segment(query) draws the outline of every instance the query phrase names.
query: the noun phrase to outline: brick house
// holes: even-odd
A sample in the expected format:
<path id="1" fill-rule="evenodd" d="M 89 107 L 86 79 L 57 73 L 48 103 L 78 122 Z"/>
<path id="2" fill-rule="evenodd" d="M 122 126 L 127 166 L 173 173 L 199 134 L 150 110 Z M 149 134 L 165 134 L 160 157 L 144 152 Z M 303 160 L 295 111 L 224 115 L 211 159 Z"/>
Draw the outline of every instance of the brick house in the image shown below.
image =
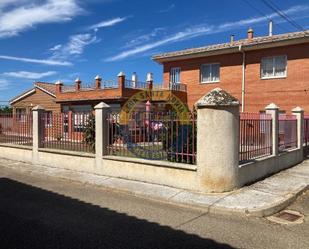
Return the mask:
<path id="1" fill-rule="evenodd" d="M 309 32 L 298 32 L 273 35 L 271 29 L 268 36 L 254 37 L 253 29 L 249 29 L 246 39 L 239 40 L 235 41 L 232 35 L 230 42 L 226 43 L 207 46 L 160 54 L 153 57 L 153 60 L 163 65 L 163 78 L 165 86 L 171 83 L 182 83 L 187 85 L 187 95 L 188 105 L 191 109 L 198 99 L 208 92 L 217 87 L 220 87 L 236 97 L 241 101 L 241 109 L 245 112 L 258 112 L 264 110 L 265 106 L 272 102 L 276 103 L 282 110 L 288 112 L 296 106 L 300 106 L 309 112 Z"/>
<path id="2" fill-rule="evenodd" d="M 13 114 L 22 115 L 31 113 L 31 109 L 37 105 L 41 105 L 45 108 L 47 112 L 54 113 L 58 113 L 62 110 L 60 104 L 56 103 L 56 88 L 55 84 L 48 83 L 42 82 L 36 82 L 32 88 L 24 92 L 10 100 L 9 102 L 13 110 Z"/>
<path id="3" fill-rule="evenodd" d="M 148 73 L 146 82 L 137 81 L 137 76 L 134 72 L 130 80 L 121 72 L 116 80 L 103 80 L 97 75 L 93 84 L 83 84 L 80 79 L 76 79 L 74 85 L 68 85 L 61 82 L 51 83 L 36 82 L 33 88 L 17 96 L 10 101 L 13 111 L 14 116 L 13 120 L 18 126 L 15 125 L 16 130 L 21 130 L 19 126 L 24 124 L 34 106 L 39 105 L 43 107 L 46 113 L 43 118 L 45 126 L 45 133 L 47 137 L 51 133 L 59 133 L 63 137 L 73 138 L 76 140 L 81 140 L 82 136 L 80 131 L 89 116 L 85 116 L 94 110 L 94 106 L 103 101 L 111 106 L 111 110 L 119 112 L 121 108 L 126 102 L 133 95 L 142 91 L 153 89 L 163 90 L 177 96 L 182 102 L 186 103 L 186 89 L 184 85 L 178 84 L 172 84 L 165 87 L 157 84 L 153 84 L 152 74 Z M 166 105 L 165 101 L 151 97 L 151 101 L 150 108 L 157 111 L 166 110 Z M 136 106 L 135 111 L 146 111 L 146 104 L 148 97 Z"/>
<path id="4" fill-rule="evenodd" d="M 121 72 L 116 80 L 103 80 L 98 76 L 96 76 L 94 84 L 86 85 L 82 83 L 80 79 L 77 78 L 74 85 L 65 85 L 60 82 L 56 82 L 56 103 L 61 104 L 61 109 L 64 113 L 69 110 L 74 111 L 85 111 L 85 112 L 93 110 L 94 106 L 103 101 L 111 106 L 112 110 L 119 111 L 126 101 L 135 94 L 145 90 L 154 89 L 168 91 L 186 103 L 187 101 L 186 86 L 181 84 L 171 84 L 164 86 L 153 83 L 153 77 L 151 73 L 148 74 L 145 82 L 138 81 L 137 76 L 134 72 L 131 79 L 127 79 L 125 75 Z M 164 101 L 151 101 L 155 103 L 154 108 L 165 108 Z"/>

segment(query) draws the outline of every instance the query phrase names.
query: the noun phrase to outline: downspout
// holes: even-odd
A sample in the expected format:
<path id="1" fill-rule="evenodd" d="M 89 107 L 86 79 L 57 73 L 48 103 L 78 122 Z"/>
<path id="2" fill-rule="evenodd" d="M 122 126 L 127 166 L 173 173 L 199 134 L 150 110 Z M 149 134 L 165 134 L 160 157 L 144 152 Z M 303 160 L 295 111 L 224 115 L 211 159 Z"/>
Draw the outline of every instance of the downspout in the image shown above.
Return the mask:
<path id="1" fill-rule="evenodd" d="M 241 112 L 244 112 L 245 108 L 245 77 L 246 61 L 246 55 L 244 50 L 243 49 L 242 45 L 239 45 L 239 50 L 242 54 L 243 55 L 242 62 L 242 82 L 241 99 Z"/>

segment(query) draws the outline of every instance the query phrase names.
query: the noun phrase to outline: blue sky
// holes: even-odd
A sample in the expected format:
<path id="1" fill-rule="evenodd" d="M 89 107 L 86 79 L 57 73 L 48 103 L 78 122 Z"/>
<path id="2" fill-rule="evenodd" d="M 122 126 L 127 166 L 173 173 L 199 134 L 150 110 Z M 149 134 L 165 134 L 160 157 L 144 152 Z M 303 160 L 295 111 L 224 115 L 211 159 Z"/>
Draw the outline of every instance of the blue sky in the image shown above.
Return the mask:
<path id="1" fill-rule="evenodd" d="M 93 83 L 94 77 L 98 74 L 105 79 L 115 79 L 118 71 L 124 71 L 129 78 L 133 71 L 138 73 L 140 81 L 145 81 L 147 71 L 154 73 L 155 82 L 162 82 L 162 67 L 151 60 L 151 56 L 158 53 L 225 42 L 229 40 L 230 34 L 234 34 L 236 39 L 245 38 L 248 27 L 254 27 L 255 36 L 267 35 L 268 16 L 274 20 L 274 34 L 296 31 L 298 30 L 288 23 L 260 0 L 220 0 L 216 1 L 194 0 L 189 1 L 181 0 L 157 0 L 153 1 L 139 0 L 90 0 L 86 1 L 74 0 L 0 0 L 0 101 L 4 101 L 9 99 L 32 86 L 34 81 L 54 82 L 60 80 L 67 84 L 72 84 L 77 76 L 86 84 Z M 309 29 L 309 0 L 271 0 L 276 4 L 287 14 L 305 29 Z"/>

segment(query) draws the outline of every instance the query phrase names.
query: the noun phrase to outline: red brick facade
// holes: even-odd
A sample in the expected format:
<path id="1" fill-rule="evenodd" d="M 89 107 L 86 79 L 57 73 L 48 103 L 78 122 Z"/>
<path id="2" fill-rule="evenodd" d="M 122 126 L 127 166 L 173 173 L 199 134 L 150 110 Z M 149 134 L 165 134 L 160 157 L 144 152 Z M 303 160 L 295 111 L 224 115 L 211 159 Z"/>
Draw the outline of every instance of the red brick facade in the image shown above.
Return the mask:
<path id="1" fill-rule="evenodd" d="M 299 106 L 305 109 L 305 112 L 309 112 L 309 43 L 293 45 L 249 51 L 246 52 L 245 87 L 245 99 L 244 112 L 257 112 L 263 110 L 265 106 L 272 102 L 276 104 L 284 111 L 289 112 L 294 107 Z M 164 69 L 164 83 L 168 85 L 169 79 L 170 67 L 181 67 L 181 83 L 187 84 L 188 104 L 191 109 L 195 102 L 206 93 L 217 87 L 224 89 L 236 97 L 241 101 L 242 75 L 242 52 L 204 57 L 163 63 Z M 277 55 L 287 55 L 287 77 L 278 79 L 261 79 L 260 74 L 260 65 L 262 57 L 274 56 Z M 200 84 L 200 65 L 209 63 L 220 63 L 220 83 Z"/>

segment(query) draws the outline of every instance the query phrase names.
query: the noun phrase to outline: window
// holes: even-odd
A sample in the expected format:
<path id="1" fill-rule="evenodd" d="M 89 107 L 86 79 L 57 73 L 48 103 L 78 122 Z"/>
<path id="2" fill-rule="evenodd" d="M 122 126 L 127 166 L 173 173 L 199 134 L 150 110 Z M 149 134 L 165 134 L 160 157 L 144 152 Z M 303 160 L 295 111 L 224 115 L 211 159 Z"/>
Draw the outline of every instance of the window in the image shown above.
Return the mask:
<path id="1" fill-rule="evenodd" d="M 26 109 L 24 108 L 17 108 L 16 111 L 16 117 L 19 122 L 25 122 L 26 120 Z"/>
<path id="2" fill-rule="evenodd" d="M 84 132 L 89 120 L 90 116 L 89 114 L 85 113 L 73 113 L 73 124 L 74 132 Z"/>
<path id="3" fill-rule="evenodd" d="M 205 64 L 201 66 L 201 83 L 210 83 L 219 82 L 220 80 L 220 65 L 219 63 L 215 63 L 213 64 Z"/>
<path id="4" fill-rule="evenodd" d="M 173 67 L 172 69 L 171 67 L 170 74 L 170 83 L 180 83 L 180 75 L 181 69 L 178 67 Z"/>
<path id="5" fill-rule="evenodd" d="M 45 127 L 49 127 L 52 126 L 52 111 L 46 111 L 45 114 Z"/>
<path id="6" fill-rule="evenodd" d="M 261 63 L 261 77 L 262 79 L 275 78 L 279 78 L 286 77 L 287 65 L 287 58 L 284 54 L 283 56 L 279 56 L 269 57 L 262 58 Z"/>

